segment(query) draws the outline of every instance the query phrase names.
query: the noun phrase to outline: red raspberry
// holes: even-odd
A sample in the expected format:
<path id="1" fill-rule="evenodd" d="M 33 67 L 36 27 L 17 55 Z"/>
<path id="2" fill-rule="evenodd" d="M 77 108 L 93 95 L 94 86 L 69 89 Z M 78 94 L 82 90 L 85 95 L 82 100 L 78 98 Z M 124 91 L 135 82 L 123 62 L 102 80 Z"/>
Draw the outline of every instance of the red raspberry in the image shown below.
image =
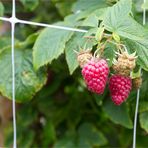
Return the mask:
<path id="1" fill-rule="evenodd" d="M 110 78 L 109 83 L 109 88 L 111 93 L 112 101 L 117 105 L 119 105 L 123 103 L 128 97 L 132 87 L 132 82 L 130 77 L 128 77 L 120 75 L 114 75 Z"/>
<path id="2" fill-rule="evenodd" d="M 107 64 L 106 60 L 102 59 L 94 59 L 93 57 L 93 59 L 86 63 L 83 68 L 82 70 L 82 74 L 86 84 L 87 84 L 88 89 L 93 92 L 98 94 L 102 94 L 104 91 L 106 84 L 109 72 L 108 64 Z"/>

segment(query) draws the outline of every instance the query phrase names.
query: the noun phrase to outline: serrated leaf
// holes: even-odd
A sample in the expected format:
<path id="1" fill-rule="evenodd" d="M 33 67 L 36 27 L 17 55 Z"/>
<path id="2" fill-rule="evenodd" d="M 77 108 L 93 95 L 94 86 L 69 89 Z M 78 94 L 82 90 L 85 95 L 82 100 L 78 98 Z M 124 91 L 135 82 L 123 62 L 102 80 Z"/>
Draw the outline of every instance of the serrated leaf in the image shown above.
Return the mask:
<path id="1" fill-rule="evenodd" d="M 98 26 L 98 21 L 99 21 L 98 17 L 94 14 L 93 14 L 89 16 L 83 21 L 84 22 L 80 25 L 83 26 L 96 27 Z"/>
<path id="2" fill-rule="evenodd" d="M 148 46 L 148 30 L 147 30 L 142 26 L 135 21 L 129 14 L 131 11 L 131 0 L 122 0 L 113 6 L 114 7 L 108 8 L 108 9 L 103 22 L 105 27 L 107 30 L 115 33 L 124 38 L 129 39 L 132 45 L 130 48 L 135 48 L 132 50 L 136 51 L 135 50 L 137 51 L 138 59 L 138 63 L 146 70 L 148 70 L 148 54 L 147 50 Z"/>
<path id="3" fill-rule="evenodd" d="M 121 104 L 123 105 L 119 106 L 114 105 L 112 101 L 110 99 L 108 102 L 107 100 L 104 104 L 103 108 L 106 113 L 110 119 L 110 121 L 111 119 L 114 123 L 119 124 L 127 128 L 131 129 L 133 126 L 131 118 L 130 118 L 126 104 Z"/>
<path id="4" fill-rule="evenodd" d="M 121 28 L 121 27 L 125 27 L 122 25 L 125 20 L 124 20 L 126 16 L 130 13 L 132 5 L 132 1 L 130 0 L 120 0 L 118 3 L 109 8 L 108 9 L 105 15 L 103 22 L 107 30 L 114 32 L 115 32 Z"/>
<path id="5" fill-rule="evenodd" d="M 137 42 L 132 40 L 126 39 L 125 42 L 126 45 L 130 48 L 132 52 L 136 51 L 138 56 L 138 57 L 137 61 L 140 66 L 145 70 L 148 71 L 148 51 L 147 53 L 148 45 L 148 41 L 143 42 L 143 44 L 141 44 L 141 43 L 137 41 Z"/>
<path id="6" fill-rule="evenodd" d="M 147 133 L 148 131 L 148 111 L 141 113 L 140 114 L 140 122 L 141 128 L 143 128 Z"/>
<path id="7" fill-rule="evenodd" d="M 102 133 L 93 125 L 89 123 L 83 123 L 79 128 L 78 135 L 79 133 L 78 147 L 86 147 L 90 148 L 96 146 L 101 146 L 106 144 L 107 142 L 107 140 L 103 134 L 104 133 Z"/>
<path id="8" fill-rule="evenodd" d="M 22 49 L 16 48 L 15 51 L 15 65 L 16 69 L 15 74 L 15 86 L 16 100 L 17 102 L 21 102 L 29 100 L 34 96 L 36 92 L 40 90 L 45 83 L 46 79 L 46 71 L 42 69 L 37 72 L 33 69 L 32 58 L 32 50 L 28 49 Z M 2 69 L 2 71 L 0 73 L 0 91 L 2 94 L 10 99 L 12 98 L 12 74 L 11 55 L 11 49 L 12 48 L 8 47 L 0 53 L 0 69 Z"/>
<path id="9" fill-rule="evenodd" d="M 66 60 L 69 68 L 70 74 L 72 74 L 78 66 L 77 58 L 77 54 L 74 51 L 74 50 L 79 51 L 80 51 L 79 47 L 81 47 L 84 51 L 85 50 L 92 47 L 92 44 L 88 42 L 88 44 L 87 44 L 86 43 L 87 39 L 83 37 L 84 35 L 84 33 L 75 33 L 69 41 L 67 42 L 65 52 L 66 56 Z M 87 45 L 86 48 L 86 49 L 83 49 L 83 48 L 85 44 Z"/>
<path id="10" fill-rule="evenodd" d="M 34 49 L 33 54 L 33 61 L 35 69 L 39 69 L 42 66 L 52 62 L 52 60 L 58 58 L 64 51 L 66 42 L 70 39 L 73 33 L 72 31 L 63 30 L 50 28 L 47 28 L 43 30 L 38 37 L 33 48 Z"/>

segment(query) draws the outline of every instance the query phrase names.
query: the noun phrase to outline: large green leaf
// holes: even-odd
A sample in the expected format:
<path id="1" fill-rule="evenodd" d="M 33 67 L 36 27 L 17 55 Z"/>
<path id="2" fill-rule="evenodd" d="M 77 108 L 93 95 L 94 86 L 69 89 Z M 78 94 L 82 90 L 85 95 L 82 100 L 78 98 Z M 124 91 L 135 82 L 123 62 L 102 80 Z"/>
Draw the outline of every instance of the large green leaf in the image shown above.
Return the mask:
<path id="1" fill-rule="evenodd" d="M 44 65 L 45 65 L 52 62 L 52 60 L 58 58 L 58 56 L 62 54 L 64 51 L 66 42 L 70 39 L 73 33 L 72 31 L 63 30 L 50 28 L 45 28 L 38 37 L 33 48 L 34 49 L 33 54 L 33 61 L 35 69 L 37 69 Z"/>
<path id="2" fill-rule="evenodd" d="M 130 50 L 134 52 L 135 51 L 136 51 L 138 56 L 138 60 L 137 61 L 140 66 L 147 71 L 148 71 L 148 40 L 146 41 L 145 39 L 145 42 L 140 43 L 139 41 L 135 41 L 127 39 L 126 39 L 125 43 L 129 49 L 132 49 Z"/>
<path id="3" fill-rule="evenodd" d="M 111 101 L 107 101 L 105 102 L 103 107 L 105 112 L 106 112 L 108 116 L 114 123 L 119 124 L 127 128 L 130 128 L 130 130 L 133 126 L 132 121 L 129 115 L 127 107 L 125 104 L 123 104 L 120 106 L 118 106 L 114 105 L 112 101 L 110 100 Z"/>
<path id="4" fill-rule="evenodd" d="M 71 75 L 78 66 L 77 58 L 77 54 L 74 52 L 74 50 L 79 51 L 80 48 L 78 47 L 84 47 L 86 40 L 84 37 L 83 39 L 84 33 L 75 33 L 69 41 L 67 42 L 65 51 L 66 57 L 66 59 L 69 69 Z"/>
<path id="5" fill-rule="evenodd" d="M 101 146 L 106 144 L 107 142 L 107 140 L 101 132 L 93 125 L 89 123 L 83 123 L 79 128 L 78 135 L 79 133 L 78 146 L 79 147 L 91 148 L 95 146 Z"/>
<path id="6" fill-rule="evenodd" d="M 121 0 L 115 5 L 107 10 L 106 14 L 103 21 L 105 28 L 109 31 L 114 32 L 119 35 L 125 38 L 130 40 L 130 44 L 131 44 L 130 48 L 132 48 L 137 51 L 137 55 L 139 56 L 138 61 L 139 64 L 146 70 L 148 70 L 148 51 L 147 53 L 148 45 L 148 30 L 147 30 L 142 26 L 135 21 L 129 14 L 131 11 L 131 0 Z"/>
<path id="7" fill-rule="evenodd" d="M 75 33 L 69 41 L 67 42 L 65 50 L 66 58 L 67 63 L 69 68 L 70 74 L 72 74 L 78 66 L 77 57 L 77 55 L 75 51 L 79 52 L 82 51 L 89 50 L 87 49 L 91 50 L 93 45 L 97 44 L 96 43 L 94 40 L 88 41 L 89 40 L 84 37 L 85 35 L 85 33 Z"/>
<path id="8" fill-rule="evenodd" d="M 140 124 L 143 129 L 147 132 L 148 132 L 148 111 L 145 112 L 141 113 L 140 114 Z"/>
<path id="9" fill-rule="evenodd" d="M 46 78 L 46 74 L 45 70 L 42 69 L 37 72 L 33 69 L 32 58 L 32 50 L 26 49 L 20 49 L 16 48 L 15 51 L 15 68 L 16 66 L 15 73 L 15 79 L 16 101 L 19 102 L 30 100 L 35 94 L 36 92 L 40 90 L 43 85 L 45 84 Z M 0 70 L 1 68 L 0 77 L 0 92 L 5 96 L 11 99 L 12 97 L 12 75 L 11 56 L 11 49 L 12 48 L 8 47 L 0 53 Z"/>
<path id="10" fill-rule="evenodd" d="M 98 0 L 100 1 L 96 0 L 90 0 L 92 1 L 84 0 L 79 0 L 73 5 L 73 9 L 71 9 L 75 12 L 79 11 L 88 10 L 93 8 L 94 9 L 105 7 L 107 6 L 106 1 L 104 0 Z"/>
<path id="11" fill-rule="evenodd" d="M 104 18 L 104 21 L 103 22 L 107 30 L 115 32 L 116 31 L 122 28 L 123 28 L 127 27 L 123 25 L 125 20 L 125 19 L 130 12 L 131 10 L 131 4 L 132 6 L 131 0 L 120 0 L 118 3 L 113 6 L 109 8 L 108 9 Z"/>
<path id="12" fill-rule="evenodd" d="M 103 9 L 98 9 L 94 11 L 90 14 L 87 15 L 86 18 L 81 25 L 82 26 L 99 27 L 98 26 L 98 24 L 99 20 L 103 20 L 105 12 L 106 12 L 107 8 L 101 8 Z M 78 18 L 82 17 L 82 15 L 78 15 L 77 18 L 78 20 Z"/>

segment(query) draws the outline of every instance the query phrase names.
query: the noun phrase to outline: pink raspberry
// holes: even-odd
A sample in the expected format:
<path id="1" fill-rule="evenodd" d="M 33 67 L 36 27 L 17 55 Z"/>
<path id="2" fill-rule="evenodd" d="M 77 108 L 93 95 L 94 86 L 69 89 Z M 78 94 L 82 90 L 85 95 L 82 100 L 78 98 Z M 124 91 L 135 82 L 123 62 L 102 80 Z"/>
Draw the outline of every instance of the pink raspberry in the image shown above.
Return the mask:
<path id="1" fill-rule="evenodd" d="M 109 72 L 108 64 L 107 64 L 106 60 L 102 59 L 93 59 L 91 60 L 85 64 L 82 70 L 82 74 L 86 84 L 87 84 L 88 89 L 93 92 L 98 94 L 102 94 L 104 91 L 106 84 Z"/>
<path id="2" fill-rule="evenodd" d="M 112 101 L 117 105 L 121 105 L 128 97 L 132 87 L 132 82 L 130 77 L 119 75 L 114 75 L 110 78 L 109 83 L 109 88 L 111 93 Z"/>

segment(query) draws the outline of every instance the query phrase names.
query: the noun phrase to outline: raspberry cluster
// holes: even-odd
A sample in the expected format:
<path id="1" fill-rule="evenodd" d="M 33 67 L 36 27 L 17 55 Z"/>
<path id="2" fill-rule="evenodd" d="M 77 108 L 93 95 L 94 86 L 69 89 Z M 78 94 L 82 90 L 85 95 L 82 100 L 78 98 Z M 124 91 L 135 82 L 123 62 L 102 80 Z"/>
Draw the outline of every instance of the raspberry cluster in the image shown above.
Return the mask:
<path id="1" fill-rule="evenodd" d="M 107 59 L 99 58 L 103 56 L 99 56 L 103 53 L 105 47 L 104 43 L 102 46 L 97 46 L 101 48 L 99 48 L 99 55 L 95 56 L 95 53 L 93 57 L 89 50 L 87 50 L 78 54 L 77 61 L 78 59 L 79 64 L 82 69 L 82 75 L 85 82 L 89 91 L 99 94 L 103 94 L 104 90 L 108 81 L 111 98 L 115 105 L 120 105 L 125 101 L 126 101 L 131 91 L 132 87 L 132 82 L 137 89 L 141 84 L 142 80 L 140 78 L 136 79 L 133 79 L 133 83 L 130 76 L 131 72 L 132 72 L 136 65 L 136 53 L 130 54 L 127 52 L 126 48 L 123 44 L 122 46 L 126 49 L 125 50 L 120 47 L 118 51 L 120 52 L 116 52 L 116 57 L 113 61 L 113 65 L 112 67 L 114 71 L 114 73 L 108 80 L 109 71 L 109 67 L 106 60 Z M 107 39 L 110 40 L 110 38 Z"/>

